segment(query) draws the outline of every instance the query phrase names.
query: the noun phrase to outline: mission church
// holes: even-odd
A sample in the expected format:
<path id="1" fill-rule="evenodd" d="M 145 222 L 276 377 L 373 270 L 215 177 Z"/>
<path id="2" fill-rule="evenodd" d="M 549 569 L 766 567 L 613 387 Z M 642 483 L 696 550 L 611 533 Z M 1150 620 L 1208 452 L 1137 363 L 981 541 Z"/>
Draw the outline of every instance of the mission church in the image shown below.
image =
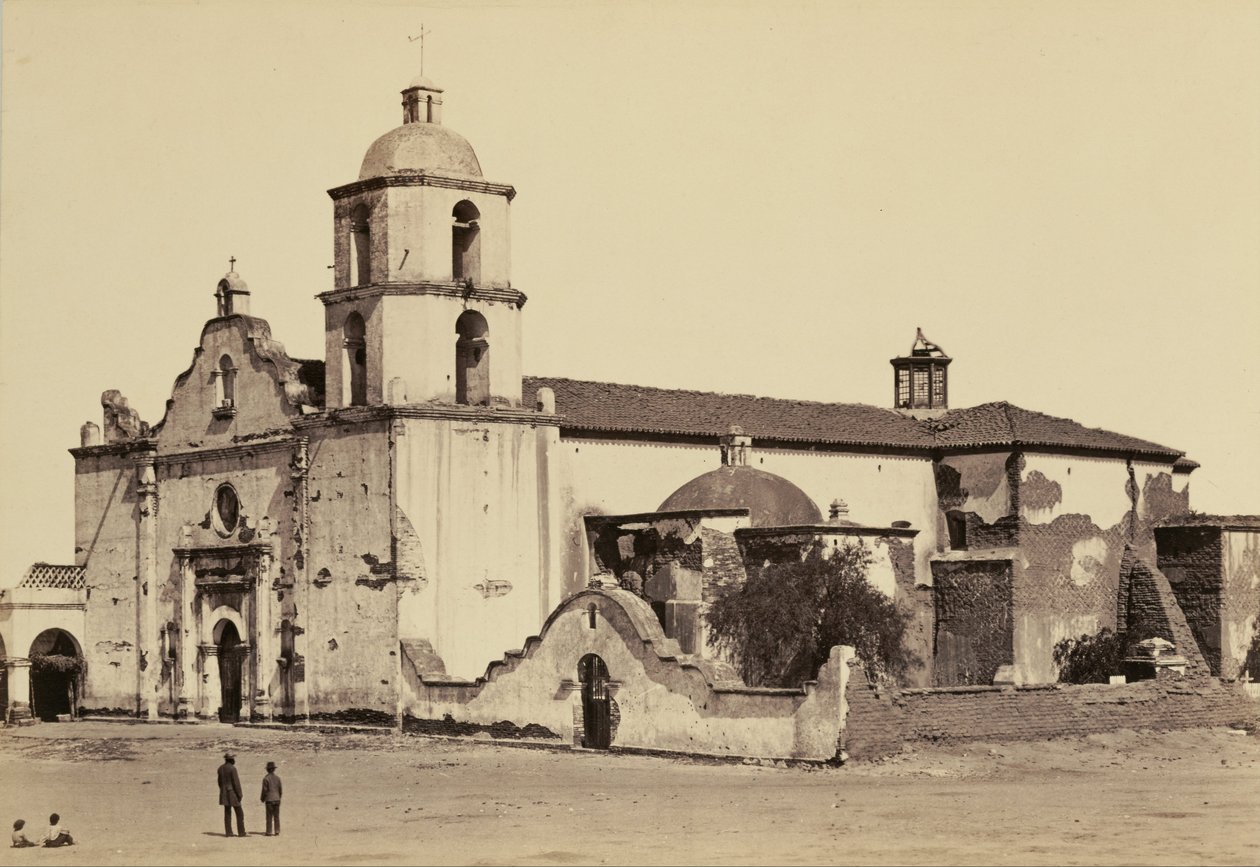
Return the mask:
<path id="1" fill-rule="evenodd" d="M 486 180 L 471 144 L 440 122 L 444 92 L 423 76 L 402 91 L 403 123 L 370 144 L 356 180 L 331 188 L 335 286 L 317 296 L 325 311 L 324 359 L 291 359 L 267 322 L 250 314 L 250 288 L 234 268 L 220 280 L 190 366 L 177 376 L 162 420 L 145 424 L 118 391 L 104 392 L 102 424 L 85 423 L 75 459 L 75 563 L 37 564 L 0 605 L 11 715 L 29 713 L 29 656 L 60 650 L 86 663 L 69 690 L 43 687 L 45 710 L 233 721 L 313 719 L 343 713 L 528 726 L 597 746 L 607 742 L 800 756 L 835 744 L 834 686 L 846 665 L 838 656 L 800 689 L 754 690 L 708 645 L 704 612 L 715 597 L 767 562 L 798 558 L 813 543 L 863 545 L 871 555 L 870 581 L 914 616 L 909 639 L 925 664 L 912 674 L 916 686 L 1051 682 L 1058 676 L 1051 650 L 1061 638 L 1126 627 L 1133 606 L 1153 598 L 1161 632 L 1202 675 L 1239 676 L 1260 601 L 1182 611 L 1160 564 L 1159 534 L 1181 532 L 1195 463 L 1174 448 L 1000 403 L 948 408 L 949 355 L 921 333 L 891 361 L 889 406 L 809 402 L 529 376 L 522 371 L 524 294 L 509 279 L 511 185 Z M 1196 530 L 1252 547 L 1257 529 L 1222 519 Z"/>

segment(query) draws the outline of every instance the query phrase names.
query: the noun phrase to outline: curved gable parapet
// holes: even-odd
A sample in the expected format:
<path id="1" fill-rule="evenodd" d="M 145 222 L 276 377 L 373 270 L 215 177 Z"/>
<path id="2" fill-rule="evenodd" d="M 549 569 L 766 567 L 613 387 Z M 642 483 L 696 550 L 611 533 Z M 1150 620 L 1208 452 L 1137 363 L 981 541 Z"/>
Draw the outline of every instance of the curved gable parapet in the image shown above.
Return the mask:
<path id="1" fill-rule="evenodd" d="M 471 682 L 461 682 L 478 688 L 514 670 L 524 661 L 534 656 L 558 620 L 572 612 L 585 613 L 593 602 L 597 604 L 602 616 L 608 617 L 610 607 L 618 620 L 624 619 L 625 623 L 614 623 L 614 627 L 627 643 L 636 642 L 662 664 L 676 667 L 690 678 L 699 695 L 703 690 L 805 695 L 810 691 L 813 682 L 808 682 L 800 688 L 768 689 L 747 687 L 729 667 L 721 662 L 683 653 L 676 640 L 666 636 L 656 614 L 645 600 L 633 593 L 620 588 L 597 588 L 591 587 L 577 592 L 566 598 L 548 617 L 537 635 L 527 638 L 523 649 L 506 653 L 502 658 L 491 662 L 482 676 Z M 419 675 L 421 682 L 428 684 L 459 683 L 450 678 Z"/>
<path id="2" fill-rule="evenodd" d="M 153 433 L 170 435 L 176 426 L 182 429 L 176 438 L 182 440 L 199 432 L 212 436 L 216 431 L 208 424 L 214 419 L 227 424 L 241 414 L 239 429 L 246 433 L 284 425 L 304 408 L 320 405 L 318 391 L 301 361 L 290 358 L 281 342 L 273 338 L 267 320 L 244 314 L 234 314 L 209 320 L 203 328 L 190 366 L 176 377 L 162 420 L 153 427 Z M 273 385 L 273 389 L 259 389 L 257 372 L 266 373 Z M 226 359 L 231 361 L 230 380 L 222 362 Z"/>

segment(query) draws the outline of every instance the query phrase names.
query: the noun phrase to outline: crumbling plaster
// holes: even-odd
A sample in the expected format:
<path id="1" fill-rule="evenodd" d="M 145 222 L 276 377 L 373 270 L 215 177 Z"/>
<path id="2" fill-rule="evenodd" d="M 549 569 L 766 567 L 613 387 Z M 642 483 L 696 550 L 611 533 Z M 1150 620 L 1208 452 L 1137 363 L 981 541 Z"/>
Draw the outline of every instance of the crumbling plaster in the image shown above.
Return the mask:
<path id="1" fill-rule="evenodd" d="M 834 757 L 844 712 L 843 697 L 852 649 L 836 648 L 816 680 L 798 689 L 773 690 L 714 686 L 701 669 L 679 653 L 676 643 L 666 637 L 647 603 L 627 590 L 585 590 L 567 599 L 520 652 L 493 663 L 475 683 L 452 683 L 409 675 L 409 692 L 404 702 L 407 712 L 421 719 L 438 720 L 448 716 L 457 721 L 487 725 L 506 720 L 521 728 L 534 724 L 573 739 L 581 701 L 577 662 L 589 652 L 599 655 L 608 667 L 619 720 L 612 746 L 644 748 L 729 756 L 763 756 L 820 760 Z M 591 605 L 595 610 L 595 629 L 590 627 Z"/>
<path id="2" fill-rule="evenodd" d="M 582 519 L 585 514 L 633 514 L 653 511 L 675 490 L 696 477 L 722 465 L 717 446 L 563 436 L 559 446 L 561 481 L 567 501 L 565 525 L 569 530 L 563 559 L 566 590 L 573 592 L 585 582 Z M 929 558 L 936 545 L 937 501 L 930 459 L 825 451 L 808 451 L 759 447 L 754 440 L 749 466 L 784 477 L 802 489 L 825 513 L 832 500 L 839 498 L 848 504 L 852 521 L 873 526 L 887 526 L 902 519 L 919 531 L 915 546 L 915 573 L 917 582 L 931 584 Z"/>

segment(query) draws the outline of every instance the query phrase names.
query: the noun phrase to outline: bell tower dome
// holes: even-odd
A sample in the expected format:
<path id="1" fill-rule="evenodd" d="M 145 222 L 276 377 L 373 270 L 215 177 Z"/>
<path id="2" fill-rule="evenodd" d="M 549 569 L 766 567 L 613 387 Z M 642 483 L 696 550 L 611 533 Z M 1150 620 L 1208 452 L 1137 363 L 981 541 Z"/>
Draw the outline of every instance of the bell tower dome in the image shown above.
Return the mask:
<path id="1" fill-rule="evenodd" d="M 403 124 L 379 137 L 366 151 L 357 181 L 329 190 L 334 206 L 334 288 L 318 296 L 325 306 L 328 407 L 426 402 L 519 406 L 521 391 L 520 310 L 527 298 L 510 283 L 510 203 L 516 193 L 512 186 L 485 181 L 476 153 L 465 138 L 441 124 L 443 90 L 422 76 L 402 91 Z"/>

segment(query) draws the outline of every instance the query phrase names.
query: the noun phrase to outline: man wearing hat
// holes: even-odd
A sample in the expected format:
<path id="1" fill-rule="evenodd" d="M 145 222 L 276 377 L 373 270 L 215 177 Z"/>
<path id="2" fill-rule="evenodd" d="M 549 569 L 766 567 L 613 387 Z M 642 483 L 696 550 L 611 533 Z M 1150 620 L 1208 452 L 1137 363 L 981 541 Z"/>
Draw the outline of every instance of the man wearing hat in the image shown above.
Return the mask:
<path id="1" fill-rule="evenodd" d="M 241 805 L 242 789 L 235 763 L 235 755 L 231 752 L 225 752 L 223 764 L 218 768 L 217 775 L 219 790 L 219 802 L 224 808 L 225 836 L 232 837 L 231 820 L 231 812 L 235 811 L 238 836 L 242 837 L 246 836 L 243 809 Z"/>
<path id="2" fill-rule="evenodd" d="M 280 835 L 280 805 L 282 793 L 282 784 L 280 778 L 275 774 L 276 764 L 269 760 L 266 764 L 266 773 L 262 782 L 261 801 L 265 804 L 266 820 L 266 836 Z"/>

